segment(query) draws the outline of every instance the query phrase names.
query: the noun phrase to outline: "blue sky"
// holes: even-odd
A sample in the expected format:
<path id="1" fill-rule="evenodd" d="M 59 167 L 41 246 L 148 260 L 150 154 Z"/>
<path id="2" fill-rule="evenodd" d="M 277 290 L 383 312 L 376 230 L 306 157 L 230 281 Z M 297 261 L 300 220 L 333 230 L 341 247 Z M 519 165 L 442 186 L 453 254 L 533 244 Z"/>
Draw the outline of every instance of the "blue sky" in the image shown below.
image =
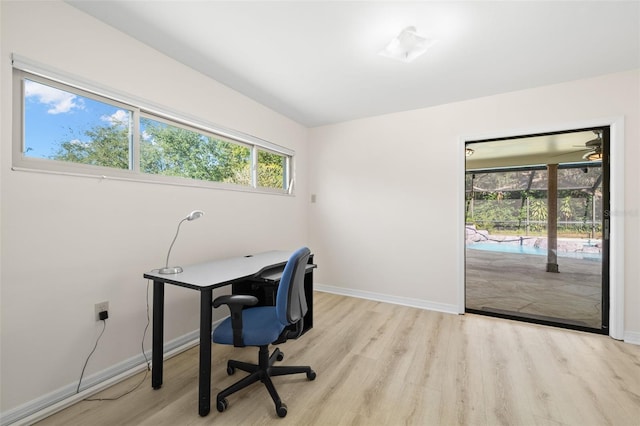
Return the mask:
<path id="1" fill-rule="evenodd" d="M 25 155 L 29 157 L 47 158 L 54 154 L 62 142 L 75 140 L 86 143 L 91 141 L 86 139 L 84 132 L 96 126 L 108 126 L 127 118 L 128 112 L 120 108 L 29 80 L 25 80 Z"/>

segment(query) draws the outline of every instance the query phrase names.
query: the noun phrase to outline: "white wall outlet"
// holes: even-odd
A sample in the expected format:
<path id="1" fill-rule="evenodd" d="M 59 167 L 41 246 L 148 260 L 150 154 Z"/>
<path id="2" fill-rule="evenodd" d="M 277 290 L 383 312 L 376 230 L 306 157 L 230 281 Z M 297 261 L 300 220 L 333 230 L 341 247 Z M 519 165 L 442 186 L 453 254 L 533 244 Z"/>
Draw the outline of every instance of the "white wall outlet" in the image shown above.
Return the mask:
<path id="1" fill-rule="evenodd" d="M 95 306 L 95 320 L 100 322 L 99 313 L 103 311 L 107 311 L 108 313 L 109 307 L 109 303 L 110 302 L 106 301 L 104 302 L 96 303 Z"/>

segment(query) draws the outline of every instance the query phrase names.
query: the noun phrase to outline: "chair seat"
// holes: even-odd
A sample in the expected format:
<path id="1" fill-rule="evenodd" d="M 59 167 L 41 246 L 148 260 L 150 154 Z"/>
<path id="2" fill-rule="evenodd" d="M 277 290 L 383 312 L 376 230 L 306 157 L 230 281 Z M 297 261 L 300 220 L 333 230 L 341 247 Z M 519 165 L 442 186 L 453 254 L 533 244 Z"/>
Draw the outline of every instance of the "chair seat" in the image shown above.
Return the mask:
<path id="1" fill-rule="evenodd" d="M 278 321 L 276 309 L 274 306 L 261 306 L 242 310 L 243 332 L 243 341 L 246 346 L 258 346 L 267 345 L 277 340 L 285 326 Z M 233 334 L 231 317 L 227 317 L 221 324 L 219 324 L 213 333 L 212 340 L 216 343 L 220 344 L 233 345 Z"/>

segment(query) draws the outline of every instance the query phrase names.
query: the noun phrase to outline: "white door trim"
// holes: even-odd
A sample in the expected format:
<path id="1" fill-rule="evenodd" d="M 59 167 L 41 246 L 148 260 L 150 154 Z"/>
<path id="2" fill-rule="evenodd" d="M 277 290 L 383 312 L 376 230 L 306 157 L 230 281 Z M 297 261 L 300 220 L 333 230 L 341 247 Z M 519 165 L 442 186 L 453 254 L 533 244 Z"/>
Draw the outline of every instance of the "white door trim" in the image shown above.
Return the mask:
<path id="1" fill-rule="evenodd" d="M 459 223 L 458 232 L 458 313 L 463 314 L 465 310 L 465 242 L 464 232 L 465 218 L 465 143 L 471 141 L 529 135 L 595 127 L 610 126 L 610 132 L 610 238 L 609 269 L 610 301 L 609 334 L 612 338 L 622 340 L 624 336 L 624 141 L 624 117 L 610 117 L 539 128 L 511 130 L 487 134 L 464 135 L 459 138 L 458 161 L 458 204 Z"/>

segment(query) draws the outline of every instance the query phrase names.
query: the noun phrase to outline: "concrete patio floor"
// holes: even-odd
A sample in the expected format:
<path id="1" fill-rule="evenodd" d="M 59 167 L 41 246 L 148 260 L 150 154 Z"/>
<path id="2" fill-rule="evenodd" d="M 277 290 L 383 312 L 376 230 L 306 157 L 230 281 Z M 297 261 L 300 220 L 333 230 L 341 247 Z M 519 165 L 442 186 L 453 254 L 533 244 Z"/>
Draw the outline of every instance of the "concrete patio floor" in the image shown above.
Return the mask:
<path id="1" fill-rule="evenodd" d="M 546 256 L 495 252 L 483 250 L 466 249 L 466 308 L 493 313 L 520 316 L 531 319 L 543 320 L 584 327 L 600 329 L 602 324 L 601 289 L 601 261 L 558 257 L 559 273 L 546 272 Z"/>

